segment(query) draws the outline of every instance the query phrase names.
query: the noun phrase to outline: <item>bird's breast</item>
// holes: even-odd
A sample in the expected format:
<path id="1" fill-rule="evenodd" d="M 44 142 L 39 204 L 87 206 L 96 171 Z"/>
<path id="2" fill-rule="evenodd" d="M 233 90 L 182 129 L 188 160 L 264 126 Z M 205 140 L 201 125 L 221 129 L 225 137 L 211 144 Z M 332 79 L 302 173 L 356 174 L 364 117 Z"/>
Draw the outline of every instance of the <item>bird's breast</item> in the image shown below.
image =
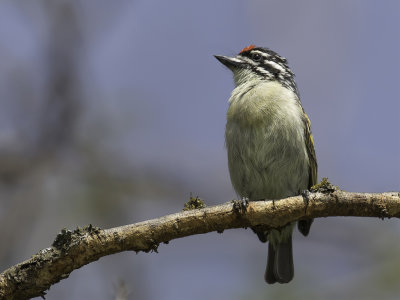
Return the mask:
<path id="1" fill-rule="evenodd" d="M 228 111 L 225 137 L 228 154 L 228 161 L 231 178 L 234 187 L 240 196 L 252 198 L 281 198 L 298 192 L 300 188 L 305 189 L 307 184 L 308 158 L 304 138 L 304 126 L 302 109 L 296 94 L 277 83 L 271 82 L 252 86 L 237 88 L 233 91 Z"/>
<path id="2" fill-rule="evenodd" d="M 261 123 L 267 124 L 275 120 L 284 119 L 293 117 L 296 119 L 301 116 L 301 108 L 296 94 L 292 91 L 284 87 L 279 82 L 256 82 L 258 81 L 240 85 L 235 88 L 229 101 L 229 106 L 227 114 L 227 120 L 237 122 L 244 126 L 254 126 Z"/>

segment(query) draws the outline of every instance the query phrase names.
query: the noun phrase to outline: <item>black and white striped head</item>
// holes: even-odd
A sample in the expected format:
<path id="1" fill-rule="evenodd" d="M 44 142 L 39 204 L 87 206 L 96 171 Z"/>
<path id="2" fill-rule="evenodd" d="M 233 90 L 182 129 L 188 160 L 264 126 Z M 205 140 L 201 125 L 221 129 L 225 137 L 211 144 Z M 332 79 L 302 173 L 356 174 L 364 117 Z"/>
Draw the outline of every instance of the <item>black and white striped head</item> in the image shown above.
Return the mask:
<path id="1" fill-rule="evenodd" d="M 277 81 L 287 88 L 298 94 L 297 87 L 294 78 L 294 74 L 287 65 L 287 60 L 268 48 L 257 47 L 253 45 L 244 48 L 239 54 L 234 57 L 214 55 L 216 58 L 233 72 L 236 86 L 250 81 L 251 80 L 258 80 Z"/>

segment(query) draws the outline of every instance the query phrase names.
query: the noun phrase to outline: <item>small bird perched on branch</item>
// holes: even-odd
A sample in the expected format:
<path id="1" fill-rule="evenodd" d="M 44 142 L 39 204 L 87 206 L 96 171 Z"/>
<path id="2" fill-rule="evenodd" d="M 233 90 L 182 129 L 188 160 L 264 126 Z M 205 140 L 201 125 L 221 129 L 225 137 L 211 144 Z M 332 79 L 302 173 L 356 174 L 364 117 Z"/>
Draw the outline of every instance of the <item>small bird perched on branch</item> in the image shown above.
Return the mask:
<path id="1" fill-rule="evenodd" d="M 287 60 L 268 48 L 257 47 L 252 45 L 245 48 L 237 55 L 233 57 L 225 56 L 214 56 L 233 72 L 235 87 L 229 100 L 225 136 L 230 176 L 233 187 L 239 196 L 250 201 L 280 199 L 297 195 L 317 183 L 317 164 L 312 135 L 310 128 L 310 122 L 301 104 L 293 73 L 287 65 Z M 292 280 L 294 273 L 292 246 L 292 234 L 295 223 L 291 223 L 283 227 L 270 230 L 261 226 L 256 228 L 252 228 L 262 242 L 269 241 L 267 265 L 265 279 L 267 283 L 286 283 Z M 298 221 L 298 229 L 306 237 L 309 232 L 312 219 Z"/>

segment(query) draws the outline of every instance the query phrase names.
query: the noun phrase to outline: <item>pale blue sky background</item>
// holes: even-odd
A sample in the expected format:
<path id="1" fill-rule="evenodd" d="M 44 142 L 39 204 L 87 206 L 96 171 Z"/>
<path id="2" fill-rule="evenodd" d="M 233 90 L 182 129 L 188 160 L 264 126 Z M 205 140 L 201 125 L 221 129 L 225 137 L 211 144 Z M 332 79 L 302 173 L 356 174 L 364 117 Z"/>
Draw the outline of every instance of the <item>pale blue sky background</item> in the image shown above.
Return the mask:
<path id="1" fill-rule="evenodd" d="M 287 58 L 295 74 L 303 105 L 311 120 L 319 166 L 319 177 L 328 177 L 335 184 L 348 191 L 378 192 L 400 190 L 400 92 L 400 1 L 310 1 L 169 1 L 59 1 L 74 11 L 81 42 L 78 48 L 67 39 L 59 38 L 60 51 L 75 52 L 75 77 L 81 88 L 74 138 L 76 146 L 60 153 L 50 166 L 41 167 L 31 177 L 12 187 L 5 183 L 1 185 L 0 220 L 24 218 L 26 223 L 20 230 L 23 239 L 3 244 L 2 269 L 21 261 L 50 244 L 57 232 L 64 227 L 73 228 L 91 223 L 106 228 L 153 218 L 178 211 L 192 191 L 211 205 L 228 201 L 236 197 L 230 184 L 223 138 L 227 101 L 234 84 L 230 72 L 216 61 L 212 54 L 234 54 L 249 44 L 269 47 Z M 383 221 L 371 219 L 330 218 L 317 220 L 308 239 L 295 235 L 295 280 L 288 285 L 268 286 L 262 282 L 267 250 L 249 230 L 235 230 L 185 238 L 160 246 L 158 254 L 124 253 L 104 258 L 71 274 L 69 278 L 51 288 L 47 299 L 112 299 L 117 282 L 122 279 L 131 293 L 129 299 L 347 299 L 395 298 L 400 291 L 399 226 L 396 220 Z M 51 27 L 45 2 L 1 1 L 0 7 L 0 154 L 9 151 L 27 156 L 36 137 L 50 74 L 46 49 L 52 44 Z M 99 194 L 92 194 L 83 171 L 87 165 L 102 165 L 117 183 L 108 188 L 113 191 L 98 202 Z M 11 211 L 10 196 L 35 194 L 35 210 L 21 217 L 18 213 L 25 205 Z M 97 160 L 93 163 L 82 145 L 91 145 Z M 133 187 L 131 192 L 118 194 L 126 182 Z M 22 83 L 30 89 L 21 90 Z"/>

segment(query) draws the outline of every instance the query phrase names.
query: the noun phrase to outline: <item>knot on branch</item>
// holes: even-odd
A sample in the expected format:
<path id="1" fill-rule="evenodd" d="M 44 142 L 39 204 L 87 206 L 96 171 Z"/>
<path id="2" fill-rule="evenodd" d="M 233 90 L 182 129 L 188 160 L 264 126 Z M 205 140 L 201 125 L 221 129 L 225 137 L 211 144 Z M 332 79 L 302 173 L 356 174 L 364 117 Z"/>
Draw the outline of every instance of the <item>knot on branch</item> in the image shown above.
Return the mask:
<path id="1" fill-rule="evenodd" d="M 73 245 L 77 244 L 81 239 L 84 235 L 88 234 L 89 235 L 99 234 L 101 230 L 99 227 L 96 227 L 91 225 L 86 226 L 82 228 L 78 227 L 73 231 L 63 228 L 60 233 L 58 233 L 55 239 L 52 244 L 52 246 L 58 250 L 65 252 L 65 251 Z"/>
<path id="2" fill-rule="evenodd" d="M 64 250 L 71 244 L 72 238 L 72 231 L 68 230 L 65 228 L 63 228 L 60 233 L 58 233 L 53 243 L 52 242 L 52 246 L 59 250 L 63 251 Z"/>

